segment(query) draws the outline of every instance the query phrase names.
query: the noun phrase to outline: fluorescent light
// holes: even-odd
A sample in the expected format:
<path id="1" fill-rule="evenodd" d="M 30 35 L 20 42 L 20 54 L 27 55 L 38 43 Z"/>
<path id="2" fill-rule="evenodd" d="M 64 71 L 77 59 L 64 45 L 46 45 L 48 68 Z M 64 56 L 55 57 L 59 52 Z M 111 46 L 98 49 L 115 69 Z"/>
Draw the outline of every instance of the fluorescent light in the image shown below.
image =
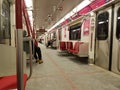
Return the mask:
<path id="1" fill-rule="evenodd" d="M 73 15 L 85 7 L 91 3 L 91 1 L 89 0 L 85 0 L 83 1 L 78 5 L 71 11 L 67 14 L 59 21 L 51 27 L 48 31 L 52 30 L 54 28 L 61 23 L 66 19 Z"/>

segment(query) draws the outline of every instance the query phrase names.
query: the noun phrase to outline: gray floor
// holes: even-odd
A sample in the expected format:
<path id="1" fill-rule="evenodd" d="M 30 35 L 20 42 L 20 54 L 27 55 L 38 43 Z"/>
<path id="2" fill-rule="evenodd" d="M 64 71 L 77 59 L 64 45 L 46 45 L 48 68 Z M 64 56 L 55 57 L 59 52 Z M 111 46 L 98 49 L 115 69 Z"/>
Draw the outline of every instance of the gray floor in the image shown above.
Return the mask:
<path id="1" fill-rule="evenodd" d="M 40 64 L 33 62 L 33 74 L 30 80 L 28 80 L 26 88 L 26 90 L 120 90 L 120 75 L 115 74 L 111 72 L 105 70 L 101 68 L 94 65 L 88 65 L 87 62 L 82 62 L 86 60 L 83 60 L 72 55 L 70 55 L 66 53 L 62 53 L 54 49 L 46 49 L 46 47 L 42 45 L 40 45 L 40 46 L 42 50 L 42 54 L 44 63 Z M 29 69 L 26 71 L 29 72 Z"/>

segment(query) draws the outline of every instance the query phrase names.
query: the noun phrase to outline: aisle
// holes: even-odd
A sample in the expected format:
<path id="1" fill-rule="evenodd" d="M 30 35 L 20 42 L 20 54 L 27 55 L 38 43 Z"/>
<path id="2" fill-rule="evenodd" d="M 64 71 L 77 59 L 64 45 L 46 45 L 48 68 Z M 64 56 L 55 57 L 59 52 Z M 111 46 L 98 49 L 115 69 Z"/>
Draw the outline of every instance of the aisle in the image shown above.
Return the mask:
<path id="1" fill-rule="evenodd" d="M 44 63 L 40 64 L 36 63 L 33 63 L 33 74 L 31 78 L 27 83 L 26 90 L 120 90 L 120 76 L 117 75 L 100 68 L 96 66 L 92 65 L 88 65 L 87 62 L 82 62 L 85 60 L 81 60 L 81 59 L 74 56 L 70 55 L 66 53 L 61 53 L 54 49 L 46 48 L 45 46 L 41 45 L 40 45 L 42 52 L 43 59 Z"/>

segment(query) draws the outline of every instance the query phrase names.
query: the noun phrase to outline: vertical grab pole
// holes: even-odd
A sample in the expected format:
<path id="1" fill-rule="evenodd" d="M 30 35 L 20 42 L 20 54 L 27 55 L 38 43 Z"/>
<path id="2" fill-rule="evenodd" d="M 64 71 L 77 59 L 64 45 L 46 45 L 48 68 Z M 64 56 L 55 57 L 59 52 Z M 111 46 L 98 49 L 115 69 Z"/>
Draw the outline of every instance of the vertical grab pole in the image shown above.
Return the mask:
<path id="1" fill-rule="evenodd" d="M 22 27 L 23 29 L 22 24 L 22 2 L 23 4 L 22 0 L 16 0 L 15 3 L 16 7 L 15 5 L 16 13 L 16 30 L 17 28 L 16 33 L 17 31 L 16 38 L 16 42 L 17 56 L 16 64 L 17 70 L 17 86 L 18 90 L 24 90 L 23 74 L 23 37 L 22 33 L 23 35 L 22 31 Z"/>

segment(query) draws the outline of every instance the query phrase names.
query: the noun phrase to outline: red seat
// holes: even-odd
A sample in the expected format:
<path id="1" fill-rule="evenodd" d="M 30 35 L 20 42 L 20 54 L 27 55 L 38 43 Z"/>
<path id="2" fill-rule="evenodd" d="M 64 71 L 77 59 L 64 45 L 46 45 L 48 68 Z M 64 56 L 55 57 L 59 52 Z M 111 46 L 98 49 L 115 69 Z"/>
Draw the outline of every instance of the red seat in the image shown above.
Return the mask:
<path id="1" fill-rule="evenodd" d="M 16 89 L 17 87 L 17 79 L 16 75 L 12 75 L 10 76 L 0 77 L 0 90 L 5 90 Z M 27 74 L 24 74 L 24 87 L 25 89 L 27 78 Z"/>
<path id="2" fill-rule="evenodd" d="M 60 50 L 66 50 L 66 42 L 60 42 Z"/>
<path id="3" fill-rule="evenodd" d="M 71 42 L 67 42 L 67 50 L 69 53 L 69 50 L 73 49 L 73 43 Z"/>
<path id="4" fill-rule="evenodd" d="M 70 53 L 77 54 L 79 53 L 79 42 L 75 42 L 74 48 L 69 50 Z"/>

